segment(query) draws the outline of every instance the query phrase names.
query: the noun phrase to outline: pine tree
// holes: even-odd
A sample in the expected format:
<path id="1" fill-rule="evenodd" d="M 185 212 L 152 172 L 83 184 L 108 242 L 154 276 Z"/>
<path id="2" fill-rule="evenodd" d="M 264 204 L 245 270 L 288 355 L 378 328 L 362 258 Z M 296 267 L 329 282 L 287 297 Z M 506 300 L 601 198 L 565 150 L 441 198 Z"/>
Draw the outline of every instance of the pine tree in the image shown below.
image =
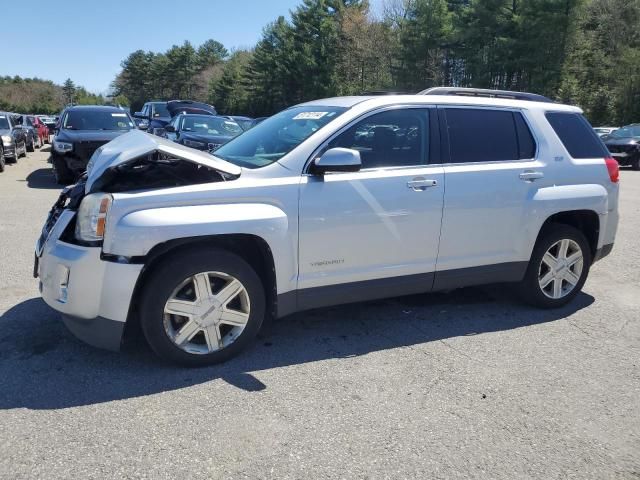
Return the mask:
<path id="1" fill-rule="evenodd" d="M 76 89 L 74 82 L 68 77 L 64 83 L 62 90 L 64 95 L 66 104 L 72 105 L 74 102 L 74 96 Z"/>

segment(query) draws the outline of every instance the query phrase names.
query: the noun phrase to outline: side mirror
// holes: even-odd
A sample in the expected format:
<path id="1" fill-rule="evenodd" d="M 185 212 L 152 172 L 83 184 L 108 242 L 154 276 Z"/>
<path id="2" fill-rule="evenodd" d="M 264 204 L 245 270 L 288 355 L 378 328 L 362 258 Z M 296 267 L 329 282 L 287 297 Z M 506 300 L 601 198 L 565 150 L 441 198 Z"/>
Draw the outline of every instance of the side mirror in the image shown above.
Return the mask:
<path id="1" fill-rule="evenodd" d="M 330 172 L 356 172 L 360 170 L 362 165 L 359 151 L 345 148 L 333 148 L 328 150 L 320 157 L 315 159 L 312 165 L 311 172 L 318 175 L 323 175 Z"/>
<path id="2" fill-rule="evenodd" d="M 175 133 L 175 127 L 172 125 L 166 125 L 164 128 L 165 132 L 168 132 Z"/>

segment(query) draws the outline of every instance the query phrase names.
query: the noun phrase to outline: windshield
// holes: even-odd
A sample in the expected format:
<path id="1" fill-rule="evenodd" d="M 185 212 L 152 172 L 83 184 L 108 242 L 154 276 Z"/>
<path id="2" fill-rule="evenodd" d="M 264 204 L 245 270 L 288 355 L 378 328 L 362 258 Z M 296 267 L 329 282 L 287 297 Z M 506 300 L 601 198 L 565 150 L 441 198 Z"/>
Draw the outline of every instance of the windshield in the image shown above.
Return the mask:
<path id="1" fill-rule="evenodd" d="M 231 136 L 235 137 L 243 132 L 242 128 L 235 122 L 224 118 L 204 115 L 188 115 L 184 117 L 182 124 L 182 131 L 195 133 L 205 135 L 216 135 Z"/>
<path id="2" fill-rule="evenodd" d="M 250 129 L 254 126 L 254 121 L 251 119 L 240 119 L 236 118 L 233 120 L 239 124 L 243 131 L 246 131 Z"/>
<path id="3" fill-rule="evenodd" d="M 163 103 L 159 103 L 157 104 L 153 104 L 153 116 L 154 118 L 161 117 L 171 117 L 171 116 L 166 106 L 167 105 Z"/>
<path id="4" fill-rule="evenodd" d="M 64 119 L 63 128 L 71 130 L 130 130 L 134 126 L 132 121 L 126 113 L 121 112 L 90 110 L 72 110 L 67 113 Z"/>
<path id="5" fill-rule="evenodd" d="M 640 125 L 635 126 L 631 126 L 623 127 L 612 132 L 611 136 L 618 138 L 640 137 Z"/>
<path id="6" fill-rule="evenodd" d="M 342 114 L 347 109 L 340 107 L 321 107 L 305 106 L 303 107 L 294 107 L 276 114 L 215 151 L 215 156 L 239 166 L 252 169 L 262 167 L 276 162 L 299 145 L 314 133 Z"/>
<path id="7" fill-rule="evenodd" d="M 9 129 L 9 123 L 7 117 L 4 115 L 0 115 L 0 129 Z"/>

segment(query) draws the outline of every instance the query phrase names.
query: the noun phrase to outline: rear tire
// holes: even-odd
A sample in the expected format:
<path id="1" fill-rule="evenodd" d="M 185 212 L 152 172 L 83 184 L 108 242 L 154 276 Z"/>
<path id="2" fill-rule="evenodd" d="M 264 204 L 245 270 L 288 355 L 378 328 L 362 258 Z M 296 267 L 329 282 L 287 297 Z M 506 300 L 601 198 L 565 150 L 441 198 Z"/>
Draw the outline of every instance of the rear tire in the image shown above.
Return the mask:
<path id="1" fill-rule="evenodd" d="M 638 156 L 632 161 L 631 166 L 632 170 L 638 171 L 639 169 L 640 171 L 640 156 Z"/>
<path id="2" fill-rule="evenodd" d="M 73 183 L 75 178 L 72 171 L 68 167 L 66 163 L 63 159 L 54 156 L 52 160 L 53 171 L 56 182 L 60 185 L 69 185 Z"/>
<path id="3" fill-rule="evenodd" d="M 26 143 L 26 148 L 25 150 L 29 152 L 34 152 L 35 150 L 35 139 L 31 139 L 33 140 L 29 143 Z"/>
<path id="4" fill-rule="evenodd" d="M 2 145 L 0 145 L 0 172 L 4 172 L 5 167 L 5 163 L 4 152 Z"/>
<path id="5" fill-rule="evenodd" d="M 571 301 L 581 290 L 587 278 L 592 261 L 592 256 L 589 244 L 583 233 L 575 228 L 567 225 L 559 224 L 552 224 L 542 232 L 535 246 L 524 278 L 518 286 L 519 295 L 526 303 L 541 308 L 549 309 L 562 307 Z M 563 246 L 566 251 L 562 254 Z"/>
<path id="6" fill-rule="evenodd" d="M 140 321 L 143 333 L 154 352 L 164 360 L 185 366 L 196 367 L 221 363 L 237 355 L 252 342 L 260 330 L 266 311 L 265 291 L 259 276 L 244 259 L 230 252 L 216 248 L 201 248 L 194 251 L 179 253 L 169 258 L 155 269 L 143 289 L 140 304 Z M 189 316 L 167 313 L 169 299 L 192 310 Z M 231 312 L 232 317 L 239 312 L 242 318 L 240 327 L 228 322 L 221 315 Z M 225 300 L 223 290 L 233 285 L 239 288 L 238 293 Z M 184 333 L 191 324 L 193 333 Z M 197 283 L 205 277 L 204 283 Z M 200 286 L 209 284 L 204 289 Z"/>

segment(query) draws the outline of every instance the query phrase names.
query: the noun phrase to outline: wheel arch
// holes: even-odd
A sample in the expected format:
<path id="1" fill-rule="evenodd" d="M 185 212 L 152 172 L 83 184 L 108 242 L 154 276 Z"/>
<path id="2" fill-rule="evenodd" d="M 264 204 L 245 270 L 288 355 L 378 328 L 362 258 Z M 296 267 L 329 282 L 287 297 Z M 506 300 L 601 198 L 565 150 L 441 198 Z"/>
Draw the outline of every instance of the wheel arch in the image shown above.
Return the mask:
<path id="1" fill-rule="evenodd" d="M 589 244 L 591 256 L 592 260 L 596 256 L 601 225 L 598 213 L 592 210 L 584 209 L 586 210 L 574 210 L 559 212 L 552 215 L 547 218 L 539 230 L 536 240 L 536 244 L 543 234 L 555 224 L 567 225 L 575 228 L 584 234 Z"/>
<path id="2" fill-rule="evenodd" d="M 277 283 L 273 253 L 267 241 L 257 235 L 247 234 L 221 234 L 173 239 L 154 246 L 144 258 L 139 260 L 144 261 L 144 266 L 136 283 L 130 305 L 127 321 L 127 333 L 138 329 L 139 319 L 137 308 L 141 294 L 147 282 L 152 276 L 157 268 L 168 258 L 182 252 L 191 251 L 195 249 L 219 248 L 238 255 L 254 268 L 263 283 L 267 305 L 267 314 L 266 323 L 277 315 Z"/>

